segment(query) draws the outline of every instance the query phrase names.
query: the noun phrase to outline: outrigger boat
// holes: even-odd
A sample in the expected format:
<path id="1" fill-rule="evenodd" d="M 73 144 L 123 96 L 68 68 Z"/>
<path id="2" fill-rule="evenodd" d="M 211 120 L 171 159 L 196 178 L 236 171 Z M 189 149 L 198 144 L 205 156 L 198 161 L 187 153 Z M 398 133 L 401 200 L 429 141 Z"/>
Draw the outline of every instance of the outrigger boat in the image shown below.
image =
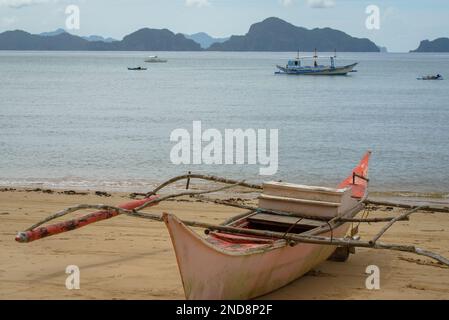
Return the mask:
<path id="1" fill-rule="evenodd" d="M 263 231 L 309 235 L 345 237 L 350 229 L 351 223 L 339 223 L 335 220 L 339 217 L 353 217 L 363 209 L 363 201 L 367 196 L 369 152 L 353 171 L 350 177 L 346 179 L 335 189 L 274 182 L 263 183 L 263 192 L 259 198 L 259 210 L 244 217 L 239 217 L 233 221 L 225 223 L 225 226 L 262 232 L 257 235 L 249 235 L 224 232 L 212 232 L 204 239 L 190 229 L 175 216 L 166 214 L 163 218 L 172 240 L 187 299 L 251 299 L 271 292 L 297 279 L 330 257 L 336 251 L 336 246 L 303 243 L 297 244 L 284 239 L 274 238 L 268 234 L 263 237 Z M 288 213 L 276 215 L 272 211 Z"/>
<path id="2" fill-rule="evenodd" d="M 298 53 L 297 59 L 289 60 L 286 66 L 277 65 L 277 67 L 280 71 L 276 72 L 276 74 L 303 75 L 346 75 L 351 72 L 356 72 L 354 69 L 358 63 L 354 63 L 349 65 L 341 66 L 336 66 L 336 55 L 328 57 L 319 57 L 317 53 L 315 49 L 315 54 L 309 57 L 305 56 L 301 58 Z M 325 58 L 330 59 L 330 65 L 322 65 L 318 64 L 318 59 Z M 302 60 L 306 59 L 313 59 L 313 66 L 306 66 L 302 64 Z"/>
<path id="3" fill-rule="evenodd" d="M 403 251 L 429 257 L 449 267 L 449 259 L 432 252 L 410 245 L 381 243 L 377 241 L 395 222 L 403 220 L 416 211 L 435 208 L 417 207 L 396 217 L 361 219 L 354 218 L 364 207 L 368 193 L 368 169 L 371 152 L 368 152 L 351 174 L 335 188 L 316 187 L 279 182 L 269 182 L 259 185 L 217 177 L 194 174 L 179 176 L 165 182 L 149 193 L 132 195 L 145 197 L 116 207 L 101 205 L 80 205 L 66 209 L 50 216 L 32 226 L 25 231 L 17 234 L 16 241 L 25 243 L 80 228 L 95 222 L 111 218 L 121 214 L 165 223 L 172 241 L 185 293 L 186 299 L 250 299 L 264 295 L 288 284 L 330 258 L 339 261 L 345 261 L 355 247 Z M 249 210 L 219 225 L 193 221 L 182 220 L 171 214 L 165 213 L 161 215 L 141 212 L 146 208 L 168 199 L 188 195 L 216 203 Z M 204 198 L 203 194 L 221 191 L 236 186 L 262 190 L 257 208 L 230 202 Z M 164 196 L 158 195 L 159 191 L 171 184 L 186 179 L 188 189 L 191 179 L 200 179 L 228 184 L 225 188 L 203 191 L 189 191 Z M 353 222 L 389 222 L 371 241 L 363 241 L 358 238 L 358 229 Z M 52 220 L 77 211 L 88 209 L 101 210 L 76 219 L 45 226 L 41 226 Z M 207 236 L 201 236 L 190 227 L 204 228 Z M 438 209 L 449 213 L 449 208 Z"/>
<path id="4" fill-rule="evenodd" d="M 439 74 L 435 75 L 431 75 L 423 76 L 416 79 L 418 80 L 443 80 L 444 78 Z"/>
<path id="5" fill-rule="evenodd" d="M 128 70 L 133 71 L 144 71 L 148 69 L 143 67 L 142 67 L 138 66 L 140 67 L 128 67 Z"/>

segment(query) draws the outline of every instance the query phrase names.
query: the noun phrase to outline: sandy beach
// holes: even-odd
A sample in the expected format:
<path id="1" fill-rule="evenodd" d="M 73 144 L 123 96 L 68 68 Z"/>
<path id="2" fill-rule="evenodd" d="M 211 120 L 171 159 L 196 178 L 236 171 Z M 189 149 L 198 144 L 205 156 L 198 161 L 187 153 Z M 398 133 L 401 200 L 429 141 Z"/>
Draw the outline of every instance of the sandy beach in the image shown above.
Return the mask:
<path id="1" fill-rule="evenodd" d="M 175 257 L 168 233 L 163 224 L 121 216 L 74 231 L 27 244 L 20 244 L 14 241 L 15 235 L 41 219 L 64 208 L 82 203 L 115 205 L 129 201 L 128 194 L 114 193 L 109 196 L 99 196 L 89 190 L 86 195 L 65 193 L 61 191 L 42 192 L 18 189 L 0 191 L 0 299 L 183 299 L 184 295 Z M 405 253 L 379 250 L 357 249 L 357 253 L 345 263 L 327 261 L 302 278 L 279 290 L 261 298 L 263 299 L 449 299 L 449 269 L 435 263 L 428 259 Z M 420 213 L 413 214 L 410 221 L 397 223 L 382 239 L 386 242 L 413 244 L 449 256 L 449 217 L 447 213 Z M 242 211 L 232 208 L 197 202 L 187 199 L 165 202 L 147 211 L 155 213 L 170 212 L 182 218 L 217 223 Z M 68 265 L 78 265 L 81 273 L 81 290 L 67 290 L 65 286 L 66 277 L 65 270 Z M 380 290 L 367 290 L 365 286 L 366 275 L 365 270 L 368 265 L 377 265 L 381 272 Z M 360 234 L 364 239 L 373 235 L 381 228 L 381 224 L 367 224 L 360 227 Z M 390 216 L 398 211 L 379 207 L 370 217 Z"/>

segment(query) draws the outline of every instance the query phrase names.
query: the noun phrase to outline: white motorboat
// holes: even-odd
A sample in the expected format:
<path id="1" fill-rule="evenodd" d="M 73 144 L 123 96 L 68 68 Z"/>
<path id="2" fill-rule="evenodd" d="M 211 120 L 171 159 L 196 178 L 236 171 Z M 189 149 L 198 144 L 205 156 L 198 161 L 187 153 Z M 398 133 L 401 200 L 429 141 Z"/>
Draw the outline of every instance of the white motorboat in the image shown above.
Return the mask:
<path id="1" fill-rule="evenodd" d="M 165 59 L 161 58 L 157 56 L 150 56 L 145 59 L 145 62 L 150 63 L 165 63 L 168 61 Z"/>

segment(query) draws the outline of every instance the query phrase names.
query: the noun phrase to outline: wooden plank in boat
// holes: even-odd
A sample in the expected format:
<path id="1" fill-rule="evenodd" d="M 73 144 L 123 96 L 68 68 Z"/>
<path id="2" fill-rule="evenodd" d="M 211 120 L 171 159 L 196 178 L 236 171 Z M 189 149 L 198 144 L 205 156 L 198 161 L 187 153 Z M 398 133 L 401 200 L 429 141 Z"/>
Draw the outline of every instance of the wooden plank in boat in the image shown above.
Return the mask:
<path id="1" fill-rule="evenodd" d="M 332 202 L 321 201 L 304 199 L 298 199 L 286 197 L 268 195 L 264 194 L 263 194 L 259 196 L 259 199 L 271 200 L 289 202 L 300 204 L 315 205 L 315 206 L 336 207 L 340 206 L 340 203 Z"/>
<path id="2" fill-rule="evenodd" d="M 263 195 L 285 197 L 297 199 L 327 202 L 333 202 L 340 203 L 342 198 L 347 190 L 348 189 L 339 189 L 320 187 L 301 185 L 289 183 L 281 182 L 267 182 L 263 184 Z"/>
<path id="3" fill-rule="evenodd" d="M 337 216 L 339 209 L 340 203 L 320 201 L 304 199 L 300 199 L 262 194 L 259 197 L 259 202 L 258 206 L 263 209 L 296 213 L 312 216 L 331 218 Z M 348 196 L 350 195 L 348 192 Z"/>
<path id="4" fill-rule="evenodd" d="M 292 225 L 296 223 L 298 225 L 304 225 L 316 227 L 322 226 L 323 222 L 312 220 L 306 219 L 302 219 L 302 220 L 298 222 L 299 218 L 295 217 L 281 216 L 269 214 L 259 213 L 248 218 L 249 221 L 257 223 L 267 223 L 285 225 Z"/>

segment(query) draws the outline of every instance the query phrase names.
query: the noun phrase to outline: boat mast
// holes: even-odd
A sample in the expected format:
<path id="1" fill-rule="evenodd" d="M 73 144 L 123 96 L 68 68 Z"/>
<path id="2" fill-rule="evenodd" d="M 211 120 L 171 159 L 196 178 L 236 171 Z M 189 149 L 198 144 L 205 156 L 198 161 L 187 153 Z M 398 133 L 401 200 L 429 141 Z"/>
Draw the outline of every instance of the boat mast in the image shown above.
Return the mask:
<path id="1" fill-rule="evenodd" d="M 335 68 L 335 60 L 337 57 L 337 52 L 335 48 L 334 51 L 334 55 L 335 56 L 331 57 L 331 67 L 334 68 Z"/>
<path id="2" fill-rule="evenodd" d="M 314 52 L 314 57 L 313 55 L 314 61 L 314 67 L 317 67 L 318 63 L 317 65 L 317 58 L 318 58 L 317 54 L 317 50 L 315 47 Z"/>

